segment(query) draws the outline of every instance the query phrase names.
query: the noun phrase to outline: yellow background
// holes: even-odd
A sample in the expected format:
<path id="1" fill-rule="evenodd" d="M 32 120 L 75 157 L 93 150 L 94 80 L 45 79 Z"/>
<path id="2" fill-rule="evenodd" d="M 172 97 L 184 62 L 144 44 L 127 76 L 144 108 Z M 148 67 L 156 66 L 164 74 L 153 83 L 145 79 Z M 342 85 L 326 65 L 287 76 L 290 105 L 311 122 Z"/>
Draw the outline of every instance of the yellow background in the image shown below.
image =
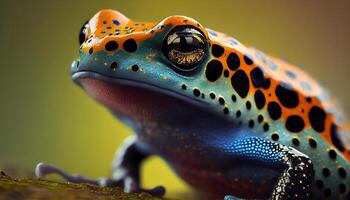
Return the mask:
<path id="1" fill-rule="evenodd" d="M 0 57 L 1 72 L 0 85 L 0 161 L 33 168 L 37 162 L 42 161 L 60 166 L 70 172 L 76 172 L 91 177 L 109 175 L 110 165 L 115 150 L 126 136 L 131 134 L 130 130 L 114 119 L 107 110 L 94 102 L 79 88 L 72 83 L 69 72 L 71 61 L 78 56 L 78 32 L 82 24 L 100 9 L 105 8 L 116 9 L 132 19 L 143 21 L 158 21 L 169 15 L 178 14 L 190 16 L 197 20 L 205 26 L 232 35 L 242 42 L 250 44 L 264 51 L 286 59 L 301 66 L 335 94 L 345 105 L 345 111 L 350 111 L 349 77 L 350 73 L 350 1 L 306 1 L 302 0 L 294 1 L 223 1 L 187 0 L 159 1 L 82 0 L 78 1 L 68 0 L 51 1 L 39 0 L 2 0 L 0 8 Z M 163 184 L 168 188 L 170 197 L 177 197 L 187 189 L 182 182 L 173 175 L 160 159 L 152 158 L 144 168 L 144 181 L 147 186 Z"/>

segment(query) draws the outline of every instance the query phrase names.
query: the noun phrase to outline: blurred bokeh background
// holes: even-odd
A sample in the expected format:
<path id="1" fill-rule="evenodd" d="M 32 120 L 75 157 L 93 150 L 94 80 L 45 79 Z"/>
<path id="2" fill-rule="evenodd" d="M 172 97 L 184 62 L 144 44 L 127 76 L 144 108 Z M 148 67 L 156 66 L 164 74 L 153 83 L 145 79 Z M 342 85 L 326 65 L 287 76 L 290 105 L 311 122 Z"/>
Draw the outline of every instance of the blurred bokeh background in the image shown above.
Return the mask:
<path id="1" fill-rule="evenodd" d="M 252 45 L 264 51 L 285 59 L 301 66 L 337 96 L 344 105 L 345 112 L 349 113 L 350 107 L 349 77 L 350 73 L 350 1 L 342 0 L 334 1 L 320 0 L 306 1 L 301 0 L 293 1 L 250 1 L 169 0 L 148 1 L 142 0 L 133 1 L 107 0 L 103 1 L 87 0 L 64 0 L 56 1 L 34 0 L 2 0 L 0 10 L 1 21 L 0 25 L 1 55 L 0 64 L 1 75 L 0 82 L 0 163 L 8 163 L 33 169 L 35 164 L 42 161 L 60 166 L 70 172 L 75 172 L 90 177 L 107 176 L 110 172 L 110 164 L 116 149 L 131 131 L 111 116 L 108 111 L 85 95 L 83 91 L 71 82 L 69 71 L 70 62 L 78 56 L 78 32 L 82 24 L 99 10 L 105 8 L 116 9 L 132 19 L 143 21 L 158 21 L 169 15 L 178 14 L 192 17 L 207 27 L 232 35 L 242 42 Z M 169 197 L 180 197 L 189 190 L 183 182 L 177 178 L 159 158 L 150 158 L 142 169 L 145 173 L 143 179 L 145 186 L 166 185 Z"/>

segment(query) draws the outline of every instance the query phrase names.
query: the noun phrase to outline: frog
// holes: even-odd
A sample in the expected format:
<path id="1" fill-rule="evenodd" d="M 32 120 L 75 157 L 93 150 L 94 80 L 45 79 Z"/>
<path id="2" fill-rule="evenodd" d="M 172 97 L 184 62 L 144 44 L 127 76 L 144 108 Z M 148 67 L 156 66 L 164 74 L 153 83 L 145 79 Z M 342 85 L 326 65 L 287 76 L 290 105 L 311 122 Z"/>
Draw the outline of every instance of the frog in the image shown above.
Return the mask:
<path id="1" fill-rule="evenodd" d="M 166 189 L 161 185 L 147 190 L 140 185 L 140 168 L 144 160 L 152 155 L 158 156 L 166 162 L 174 172 L 198 193 L 210 199 L 349 199 L 350 177 L 350 139 L 348 122 L 343 110 L 335 98 L 313 78 L 300 68 L 282 59 L 263 52 L 252 46 L 242 43 L 233 37 L 205 27 L 194 19 L 179 15 L 169 16 L 158 22 L 133 21 L 118 11 L 104 8 L 82 25 L 79 35 L 79 59 L 74 60 L 70 68 L 72 80 L 92 98 L 105 107 L 119 120 L 132 129 L 135 134 L 127 138 L 116 154 L 112 167 L 112 176 L 94 179 L 70 174 L 58 167 L 44 163 L 39 163 L 36 168 L 36 176 L 40 178 L 52 173 L 59 174 L 69 182 L 94 184 L 107 187 L 122 187 L 125 192 L 147 192 L 156 196 L 163 196 Z"/>

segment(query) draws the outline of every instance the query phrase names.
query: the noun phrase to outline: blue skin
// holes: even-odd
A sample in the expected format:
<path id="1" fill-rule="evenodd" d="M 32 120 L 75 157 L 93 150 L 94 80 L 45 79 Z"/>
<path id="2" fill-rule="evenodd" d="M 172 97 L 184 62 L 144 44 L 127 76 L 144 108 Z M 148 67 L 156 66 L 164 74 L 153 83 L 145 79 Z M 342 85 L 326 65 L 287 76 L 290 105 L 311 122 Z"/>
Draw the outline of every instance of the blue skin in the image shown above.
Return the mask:
<path id="1" fill-rule="evenodd" d="M 183 178 L 201 192 L 206 194 L 206 190 L 213 188 L 219 190 L 219 197 L 223 197 L 227 200 L 236 199 L 233 195 L 244 198 L 259 198 L 286 199 L 298 196 L 309 200 L 311 193 L 310 185 L 313 179 L 313 167 L 308 157 L 294 149 L 262 138 L 261 133 L 246 126 L 240 126 L 236 118 L 229 117 L 222 112 L 222 105 L 213 101 L 207 96 L 203 98 L 196 98 L 192 92 L 192 88 L 199 87 L 201 92 L 208 94 L 212 91 L 225 96 L 227 88 L 218 85 L 209 86 L 204 74 L 205 63 L 211 58 L 208 43 L 205 52 L 205 56 L 198 66 L 195 72 L 185 75 L 174 68 L 174 64 L 165 57 L 160 48 L 164 38 L 173 27 L 169 25 L 153 37 L 138 44 L 137 51 L 132 54 L 118 49 L 112 57 L 105 51 L 97 52 L 92 56 L 84 52 L 80 51 L 80 62 L 74 61 L 71 68 L 73 80 L 83 88 L 88 94 L 108 108 L 118 118 L 134 129 L 136 136 L 127 139 L 114 162 L 112 178 L 102 178 L 95 180 L 78 176 L 71 176 L 58 168 L 41 163 L 37 166 L 36 173 L 39 178 L 50 173 L 58 173 L 71 182 L 82 183 L 89 183 L 105 186 L 122 186 L 126 192 L 136 192 L 145 191 L 155 195 L 162 196 L 165 191 L 163 187 L 159 186 L 149 190 L 141 188 L 139 184 L 139 168 L 143 159 L 152 154 L 160 156 Z M 260 185 L 265 180 L 263 191 L 255 192 L 251 189 L 253 196 L 239 186 L 246 182 L 252 185 Z M 197 183 L 199 172 L 205 172 L 209 181 L 205 182 L 205 176 L 201 183 Z M 221 185 L 216 176 L 217 172 L 222 172 L 226 185 Z M 109 64 L 114 61 L 118 61 L 118 68 L 114 71 L 103 63 Z M 111 88 L 117 96 L 107 96 Z M 151 63 L 146 57 L 150 55 L 155 55 Z M 136 63 L 139 67 L 137 71 L 131 68 Z M 284 178 L 294 175 L 295 179 L 284 180 Z M 230 190 L 231 185 L 237 186 L 236 190 Z M 187 86 L 187 90 L 182 89 L 183 84 Z M 237 105 L 244 106 L 242 101 Z M 235 179 L 241 180 L 236 184 Z M 93 60 L 99 58 L 98 62 Z"/>

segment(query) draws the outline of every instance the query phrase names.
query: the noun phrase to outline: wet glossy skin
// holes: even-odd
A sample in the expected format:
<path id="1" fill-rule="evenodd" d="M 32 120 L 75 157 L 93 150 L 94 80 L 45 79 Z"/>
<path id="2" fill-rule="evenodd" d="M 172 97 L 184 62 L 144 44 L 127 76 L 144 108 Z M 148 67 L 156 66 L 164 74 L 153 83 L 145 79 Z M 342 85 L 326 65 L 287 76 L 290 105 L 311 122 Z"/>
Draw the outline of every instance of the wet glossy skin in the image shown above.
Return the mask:
<path id="1" fill-rule="evenodd" d="M 229 141 L 233 142 L 239 139 L 249 137 L 257 137 L 295 148 L 309 157 L 313 162 L 315 173 L 313 184 L 313 198 L 345 198 L 349 190 L 350 157 L 349 150 L 350 140 L 345 118 L 335 100 L 314 80 L 299 68 L 280 59 L 267 55 L 256 49 L 242 44 L 230 36 L 205 28 L 193 19 L 182 16 L 171 16 L 158 23 L 134 22 L 116 11 L 104 10 L 95 15 L 86 26 L 81 37 L 80 60 L 72 63 L 72 75 L 74 80 L 85 89 L 88 94 L 111 110 L 116 116 L 134 129 L 145 151 L 157 154 L 167 161 L 179 175 L 198 191 L 209 196 L 219 196 L 230 194 L 246 198 L 259 198 L 268 197 L 280 172 L 264 162 L 248 163 L 240 158 L 232 159 L 225 151 Z M 163 40 L 176 26 L 191 26 L 202 33 L 207 41 L 204 58 L 192 71 L 183 71 L 167 58 L 162 49 Z"/>

